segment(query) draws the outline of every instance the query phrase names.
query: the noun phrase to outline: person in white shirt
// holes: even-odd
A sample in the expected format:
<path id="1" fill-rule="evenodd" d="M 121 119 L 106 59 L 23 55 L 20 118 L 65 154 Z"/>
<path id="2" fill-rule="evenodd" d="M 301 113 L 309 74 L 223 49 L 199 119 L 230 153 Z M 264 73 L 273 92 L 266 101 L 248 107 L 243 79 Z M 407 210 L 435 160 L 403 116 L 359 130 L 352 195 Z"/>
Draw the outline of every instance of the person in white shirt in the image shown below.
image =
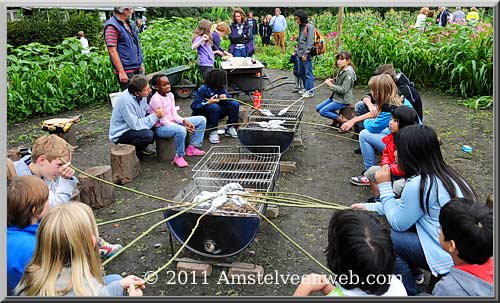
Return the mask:
<path id="1" fill-rule="evenodd" d="M 415 25 L 415 28 L 424 28 L 425 26 L 425 21 L 429 12 L 429 8 L 427 7 L 422 7 L 419 14 L 417 17 Z"/>
<path id="2" fill-rule="evenodd" d="M 85 37 L 84 33 L 83 31 L 79 31 L 78 34 L 79 39 L 83 49 L 81 51 L 82 54 L 86 54 L 90 53 L 90 49 L 88 41 Z"/>

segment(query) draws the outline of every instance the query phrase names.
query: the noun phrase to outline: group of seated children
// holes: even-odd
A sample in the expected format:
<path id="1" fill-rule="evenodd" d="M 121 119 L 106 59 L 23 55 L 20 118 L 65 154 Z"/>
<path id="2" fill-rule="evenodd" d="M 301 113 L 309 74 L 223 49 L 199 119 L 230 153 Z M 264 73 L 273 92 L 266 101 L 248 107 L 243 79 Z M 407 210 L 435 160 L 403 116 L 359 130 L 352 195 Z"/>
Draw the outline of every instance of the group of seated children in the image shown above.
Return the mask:
<path id="1" fill-rule="evenodd" d="M 202 156 L 205 152 L 201 149 L 205 130 L 209 132 L 209 141 L 213 144 L 220 143 L 219 132 L 221 131 L 226 136 L 234 138 L 238 137 L 235 125 L 238 121 L 239 109 L 239 103 L 231 98 L 227 90 L 227 80 L 225 72 L 219 69 L 213 69 L 207 72 L 207 77 L 204 84 L 195 92 L 191 107 L 193 116 L 184 118 L 178 114 L 178 108 L 175 103 L 174 95 L 171 91 L 171 84 L 166 74 L 155 75 L 152 80 L 154 91 L 148 104 L 148 99 L 152 91 L 146 78 L 140 74 L 131 78 L 128 88 L 120 94 L 112 112 L 109 131 L 109 140 L 116 144 L 126 144 L 135 145 L 137 155 L 140 159 L 146 154 L 151 154 L 147 150 L 149 144 L 153 144 L 155 137 L 162 138 L 175 138 L 176 149 L 173 157 L 172 164 L 182 167 L 189 166 L 183 156 Z M 223 130 L 218 130 L 219 121 L 227 116 L 227 124 Z M 191 136 L 187 149 L 185 143 L 188 132 Z"/>
<path id="2" fill-rule="evenodd" d="M 307 296 L 315 292 L 321 292 L 327 296 L 409 296 L 408 290 L 400 279 L 397 245 L 392 234 L 394 230 L 381 221 L 374 213 L 358 209 L 337 210 L 331 218 L 328 230 L 328 246 L 326 250 L 327 265 L 335 276 L 312 274 L 303 277 L 293 296 Z M 493 211 L 483 204 L 459 197 L 452 199 L 442 207 L 439 219 L 441 226 L 438 232 L 441 251 L 449 256 L 453 261 L 449 269 L 449 273 L 441 278 L 435 285 L 432 291 L 433 296 L 493 296 Z M 431 295 L 425 292 L 417 295 Z"/>
<path id="3" fill-rule="evenodd" d="M 436 131 L 423 123 L 422 102 L 418 91 L 403 73 L 396 74 L 392 65 L 384 64 L 378 68 L 368 84 L 371 92 L 355 105 L 356 116 L 349 120 L 339 118 L 337 111 L 348 105 L 343 102 L 351 99 L 354 75 L 349 52 L 342 52 L 337 55 L 336 65 L 341 69 L 336 78 L 325 80 L 333 92 L 331 97 L 318 105 L 316 109 L 320 114 L 333 120 L 332 126 L 342 131 L 348 131 L 355 126 L 359 132 L 359 151 L 362 155 L 364 167 L 362 175 L 350 178 L 351 183 L 358 185 L 371 185 L 373 196 L 365 203 L 354 203 L 351 208 L 371 211 L 386 218 L 390 228 L 390 236 L 395 254 L 394 274 L 401 278 L 407 295 L 414 296 L 422 292 L 417 285 L 424 282 L 422 269 L 431 272 L 429 288 L 436 295 L 449 295 L 492 296 L 492 213 L 486 207 L 479 204 L 477 195 L 465 179 L 444 161 Z M 330 292 L 331 287 L 321 288 L 312 282 L 313 286 L 298 287 L 297 294 L 303 294 L 312 289 Z M 376 163 L 376 151 L 382 153 L 380 165 Z M 361 259 L 347 265 L 354 270 L 356 263 L 364 264 Z M 345 286 L 337 288 L 345 295 Z M 337 274 L 343 270 L 331 268 Z M 364 292 L 370 292 L 358 285 Z"/>
<path id="4" fill-rule="evenodd" d="M 32 154 L 15 162 L 7 161 L 7 224 L 7 294 L 27 296 L 119 296 L 127 294 L 132 296 L 141 295 L 144 287 L 144 280 L 134 276 L 123 277 L 116 275 L 102 275 L 101 258 L 110 257 L 123 247 L 119 244 L 111 245 L 99 237 L 96 222 L 91 208 L 85 204 L 71 200 L 73 190 L 77 181 L 70 166 L 72 147 L 61 138 L 55 135 L 49 135 L 38 138 L 32 148 Z"/>

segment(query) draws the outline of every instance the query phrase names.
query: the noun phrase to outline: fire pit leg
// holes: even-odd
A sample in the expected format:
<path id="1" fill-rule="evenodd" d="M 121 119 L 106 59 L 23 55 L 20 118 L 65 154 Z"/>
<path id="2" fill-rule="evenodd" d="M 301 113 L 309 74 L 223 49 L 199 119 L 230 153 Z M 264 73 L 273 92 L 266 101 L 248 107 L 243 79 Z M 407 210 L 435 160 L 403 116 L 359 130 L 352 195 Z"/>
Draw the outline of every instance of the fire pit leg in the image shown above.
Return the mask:
<path id="1" fill-rule="evenodd" d="M 171 257 L 173 257 L 175 253 L 174 252 L 174 247 L 172 235 L 170 231 L 169 232 L 169 240 L 171 251 Z"/>

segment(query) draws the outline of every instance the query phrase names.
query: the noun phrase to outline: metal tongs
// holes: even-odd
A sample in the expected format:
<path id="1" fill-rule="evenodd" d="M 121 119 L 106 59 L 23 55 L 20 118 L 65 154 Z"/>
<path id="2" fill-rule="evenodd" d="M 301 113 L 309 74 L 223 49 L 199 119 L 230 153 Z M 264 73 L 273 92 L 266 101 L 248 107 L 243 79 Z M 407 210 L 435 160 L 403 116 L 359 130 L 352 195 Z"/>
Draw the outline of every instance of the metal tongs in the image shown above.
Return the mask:
<path id="1" fill-rule="evenodd" d="M 301 97 L 292 103 L 288 106 L 281 110 L 277 115 L 278 116 L 282 116 L 294 105 L 306 97 L 303 96 Z M 325 84 L 323 81 L 323 83 L 314 88 L 309 90 L 310 91 L 305 91 L 307 92 L 311 91 L 320 87 L 324 85 Z"/>

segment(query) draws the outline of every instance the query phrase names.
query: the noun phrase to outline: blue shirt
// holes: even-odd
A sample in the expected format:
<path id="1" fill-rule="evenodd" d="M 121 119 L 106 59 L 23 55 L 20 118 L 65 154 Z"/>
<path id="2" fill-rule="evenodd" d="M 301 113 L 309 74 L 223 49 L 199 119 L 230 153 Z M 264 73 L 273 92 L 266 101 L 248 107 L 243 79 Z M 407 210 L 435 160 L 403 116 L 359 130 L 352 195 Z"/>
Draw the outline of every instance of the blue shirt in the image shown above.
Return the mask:
<path id="1" fill-rule="evenodd" d="M 25 269 L 32 257 L 36 246 L 36 234 L 39 224 L 37 223 L 28 226 L 24 228 L 20 228 L 16 226 L 8 226 L 7 233 L 7 295 L 13 295 L 13 291 L 23 276 Z"/>
<path id="2" fill-rule="evenodd" d="M 126 132 L 130 130 L 136 130 L 151 129 L 158 120 L 158 118 L 155 113 L 147 114 L 149 108 L 146 96 L 139 101 L 137 101 L 135 96 L 131 95 L 126 88 L 119 96 L 112 113 L 109 130 L 109 138 L 112 142 L 116 143 L 120 137 Z"/>
<path id="3" fill-rule="evenodd" d="M 377 116 L 377 117 L 364 120 L 363 123 L 364 127 L 371 133 L 377 134 L 378 133 L 382 133 L 384 130 L 384 134 L 389 134 L 389 129 L 385 130 L 389 125 L 390 120 L 392 116 L 392 112 L 380 112 Z M 413 107 L 409 101 L 405 98 L 403 104 L 404 105 L 413 108 Z"/>
<path id="4" fill-rule="evenodd" d="M 270 21 L 269 24 L 271 27 L 273 31 L 273 33 L 278 32 L 284 32 L 287 26 L 286 19 L 283 15 L 278 15 L 280 16 L 273 16 Z"/>
<path id="5" fill-rule="evenodd" d="M 440 179 L 436 179 L 433 188 L 429 188 L 429 183 L 430 177 L 428 177 L 423 194 L 424 194 L 424 203 L 428 192 L 430 192 L 429 201 L 429 210 L 424 212 L 420 205 L 420 185 L 421 175 L 409 178 L 406 182 L 400 199 L 396 199 L 393 191 L 391 182 L 385 182 L 378 185 L 380 193 L 380 198 L 381 202 L 373 203 L 365 203 L 365 207 L 369 210 L 376 211 L 380 214 L 386 217 L 392 229 L 396 231 L 405 231 L 415 224 L 420 242 L 428 265 L 433 275 L 444 274 L 448 273 L 454 264 L 450 254 L 441 248 L 439 241 L 440 230 L 439 215 L 442 206 L 449 202 L 450 196 Z M 462 192 L 455 183 L 456 192 L 458 197 L 463 197 Z"/>

